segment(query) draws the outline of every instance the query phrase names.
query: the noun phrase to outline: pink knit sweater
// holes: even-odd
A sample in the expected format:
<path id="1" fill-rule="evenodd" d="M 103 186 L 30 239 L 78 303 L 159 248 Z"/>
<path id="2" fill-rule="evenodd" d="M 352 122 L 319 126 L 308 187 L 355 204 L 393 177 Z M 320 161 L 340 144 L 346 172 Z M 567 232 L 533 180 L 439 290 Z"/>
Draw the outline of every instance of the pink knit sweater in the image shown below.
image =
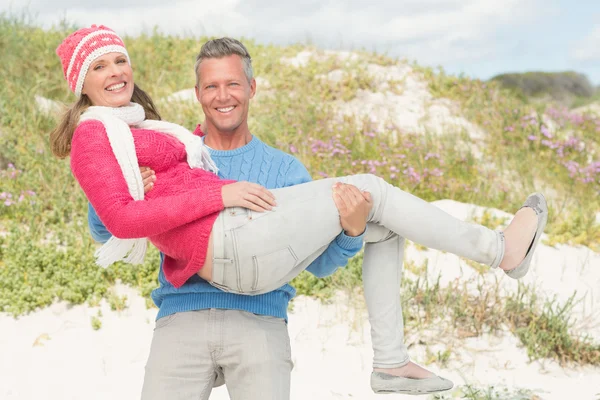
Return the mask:
<path id="1" fill-rule="evenodd" d="M 210 233 L 217 217 L 223 207 L 221 187 L 235 181 L 223 180 L 212 173 L 201 169 L 191 169 L 187 163 L 185 147 L 177 139 L 156 131 L 132 129 L 139 164 L 154 169 L 157 178 L 155 186 L 141 201 L 135 201 L 129 193 L 127 184 L 112 150 L 103 124 L 98 121 L 85 121 L 78 126 L 73 137 L 71 151 L 71 170 L 106 228 L 117 238 L 138 238 L 147 237 L 165 256 L 163 267 L 166 278 L 177 289 L 204 266 Z"/>

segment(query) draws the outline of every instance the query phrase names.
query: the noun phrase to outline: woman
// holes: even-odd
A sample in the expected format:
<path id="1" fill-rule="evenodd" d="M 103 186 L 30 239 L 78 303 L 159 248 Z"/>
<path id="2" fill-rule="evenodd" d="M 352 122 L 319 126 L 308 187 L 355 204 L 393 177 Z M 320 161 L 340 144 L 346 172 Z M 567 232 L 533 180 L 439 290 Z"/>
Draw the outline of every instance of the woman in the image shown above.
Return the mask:
<path id="1" fill-rule="evenodd" d="M 255 184 L 220 180 L 214 173 L 216 169 L 200 139 L 178 125 L 160 121 L 151 99 L 135 86 L 127 52 L 121 39 L 107 27 L 94 27 L 80 30 L 69 36 L 57 49 L 69 87 L 80 97 L 51 136 L 53 150 L 58 157 L 71 156 L 72 171 L 106 227 L 116 236 L 98 254 L 99 264 L 106 265 L 118 260 L 141 262 L 147 237 L 165 254 L 164 271 L 168 280 L 177 288 L 196 273 L 218 288 L 242 294 L 258 294 L 270 291 L 289 281 L 310 264 L 342 230 L 331 192 L 337 182 L 348 182 L 369 193 L 364 195 L 372 204 L 369 220 L 418 243 L 503 269 L 514 279 L 525 275 L 547 219 L 547 208 L 542 195 L 531 195 L 504 233 L 460 221 L 426 202 L 400 190 L 369 174 L 322 180 L 288 188 L 269 191 Z M 161 175 L 159 182 L 145 199 L 138 165 L 147 165 Z M 394 391 L 385 374 L 374 374 L 374 388 L 377 392 Z M 431 391 L 452 388 L 450 381 L 432 380 Z M 394 305 L 369 304 L 369 311 L 386 308 Z M 395 334 L 381 329 L 373 335 Z M 365 259 L 379 256 L 365 251 Z"/>

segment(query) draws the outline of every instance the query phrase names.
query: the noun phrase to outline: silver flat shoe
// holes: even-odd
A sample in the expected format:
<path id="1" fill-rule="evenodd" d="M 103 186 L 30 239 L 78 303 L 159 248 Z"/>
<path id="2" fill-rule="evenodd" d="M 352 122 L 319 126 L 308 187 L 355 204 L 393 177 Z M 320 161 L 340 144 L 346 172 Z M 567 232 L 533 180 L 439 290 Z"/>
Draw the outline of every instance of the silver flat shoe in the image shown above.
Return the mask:
<path id="1" fill-rule="evenodd" d="M 512 269 L 503 271 L 510 277 L 518 280 L 527 274 L 535 249 L 540 240 L 547 222 L 548 210 L 546 199 L 541 193 L 534 193 L 529 196 L 521 208 L 528 207 L 534 210 L 538 219 L 537 229 L 530 246 L 522 262 L 516 267 Z"/>
<path id="2" fill-rule="evenodd" d="M 372 389 L 375 393 L 388 394 L 395 393 L 413 395 L 421 395 L 435 393 L 449 390 L 453 388 L 453 382 L 441 377 L 437 376 L 429 378 L 420 379 L 406 378 L 380 372 L 373 371 L 371 377 L 371 385 Z"/>

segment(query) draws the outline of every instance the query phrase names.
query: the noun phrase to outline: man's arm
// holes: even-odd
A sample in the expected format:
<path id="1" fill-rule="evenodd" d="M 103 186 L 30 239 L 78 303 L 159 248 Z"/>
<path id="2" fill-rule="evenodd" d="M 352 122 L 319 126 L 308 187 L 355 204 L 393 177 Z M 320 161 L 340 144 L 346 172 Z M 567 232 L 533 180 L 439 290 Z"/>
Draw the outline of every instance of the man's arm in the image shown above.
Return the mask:
<path id="1" fill-rule="evenodd" d="M 96 212 L 90 203 L 88 203 L 88 224 L 92 238 L 97 242 L 101 243 L 105 243 L 111 238 L 112 234 L 108 231 L 104 225 L 100 220 Z"/>
<path id="2" fill-rule="evenodd" d="M 308 266 L 307 271 L 318 277 L 325 277 L 334 273 L 339 267 L 343 267 L 347 265 L 349 259 L 356 255 L 362 249 L 365 230 L 363 229 L 361 234 L 355 237 L 347 235 L 345 232 L 340 233 L 324 252 Z M 286 178 L 285 187 L 308 182 L 312 180 L 307 170 L 301 162 L 294 158 L 294 160 L 290 166 Z"/>

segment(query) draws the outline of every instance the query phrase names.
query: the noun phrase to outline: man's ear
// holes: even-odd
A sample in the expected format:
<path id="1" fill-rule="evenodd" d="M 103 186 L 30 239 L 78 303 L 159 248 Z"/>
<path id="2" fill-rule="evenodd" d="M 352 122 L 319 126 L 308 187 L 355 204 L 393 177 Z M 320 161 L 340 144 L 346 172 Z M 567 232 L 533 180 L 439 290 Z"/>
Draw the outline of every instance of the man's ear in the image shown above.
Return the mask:
<path id="1" fill-rule="evenodd" d="M 195 85 L 195 91 L 196 97 L 198 101 L 199 103 L 200 101 L 199 89 L 198 85 Z"/>
<path id="2" fill-rule="evenodd" d="M 253 98 L 255 96 L 256 92 L 256 88 L 257 84 L 256 85 L 256 80 L 253 78 L 250 84 L 251 93 L 250 94 L 250 98 Z"/>

